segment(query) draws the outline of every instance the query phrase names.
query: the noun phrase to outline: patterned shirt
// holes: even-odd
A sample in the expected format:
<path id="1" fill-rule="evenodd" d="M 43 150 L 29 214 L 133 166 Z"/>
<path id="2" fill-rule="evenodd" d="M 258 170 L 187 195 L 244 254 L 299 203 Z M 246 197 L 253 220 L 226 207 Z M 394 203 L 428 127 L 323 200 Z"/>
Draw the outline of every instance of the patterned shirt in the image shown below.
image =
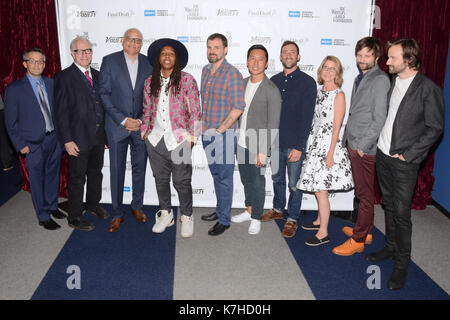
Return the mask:
<path id="1" fill-rule="evenodd" d="M 203 132 L 211 128 L 217 128 L 232 109 L 238 109 L 244 111 L 245 106 L 243 80 L 242 76 L 238 70 L 224 59 L 219 68 L 211 75 L 212 64 L 207 65 L 202 69 L 201 86 L 202 108 L 203 112 L 202 119 L 203 124 L 202 126 Z M 237 128 L 237 121 L 232 127 L 233 129 Z"/>

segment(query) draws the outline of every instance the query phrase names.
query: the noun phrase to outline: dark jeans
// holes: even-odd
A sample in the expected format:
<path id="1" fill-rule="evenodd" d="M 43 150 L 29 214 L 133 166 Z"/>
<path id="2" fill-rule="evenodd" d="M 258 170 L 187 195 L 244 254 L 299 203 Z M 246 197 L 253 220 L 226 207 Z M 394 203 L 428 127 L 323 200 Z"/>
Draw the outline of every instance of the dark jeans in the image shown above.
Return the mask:
<path id="1" fill-rule="evenodd" d="M 161 139 L 155 148 L 147 139 L 145 142 L 150 163 L 155 179 L 156 188 L 159 202 L 160 210 L 172 210 L 171 199 L 170 179 L 172 174 L 173 184 L 178 193 L 180 211 L 180 215 L 192 216 L 192 188 L 191 184 L 192 170 L 192 165 L 190 161 L 191 155 L 191 148 L 188 142 L 184 142 L 173 151 L 168 151 L 163 138 Z M 189 161 L 185 161 L 175 164 L 173 154 L 180 155 L 175 158 L 180 159 L 184 158 Z"/>
<path id="2" fill-rule="evenodd" d="M 418 174 L 419 164 L 414 164 L 405 162 L 397 158 L 393 158 L 386 155 L 378 148 L 376 156 L 376 168 L 378 180 L 382 196 L 382 200 L 385 212 L 386 236 L 386 247 L 395 253 L 395 268 L 406 269 L 409 263 L 411 254 L 411 237 L 412 233 L 411 210 L 411 205 Z"/>
<path id="3" fill-rule="evenodd" d="M 68 217 L 69 221 L 77 219 L 82 216 L 83 209 L 84 185 L 87 178 L 86 199 L 86 206 L 88 210 L 95 210 L 99 205 L 102 193 L 102 181 L 103 177 L 102 172 L 105 148 L 105 141 L 103 135 L 96 135 L 96 144 L 90 150 L 80 151 L 78 157 L 69 156 L 69 172 L 68 195 L 68 202 L 69 206 Z"/>
<path id="4" fill-rule="evenodd" d="M 375 191 L 374 187 L 375 171 L 375 167 L 376 155 L 365 155 L 361 158 L 357 151 L 347 146 L 350 158 L 353 177 L 355 185 L 355 191 L 356 197 L 360 200 L 357 219 L 352 238 L 357 242 L 364 242 L 368 234 L 373 234 L 374 218 L 374 203 Z"/>
<path id="5" fill-rule="evenodd" d="M 217 202 L 216 209 L 216 213 L 218 216 L 218 222 L 224 225 L 230 225 L 230 214 L 233 196 L 233 177 L 235 165 L 235 156 L 237 141 L 237 137 L 234 131 L 229 129 L 223 134 L 211 133 L 213 134 L 203 133 L 202 140 L 203 146 L 211 174 L 213 178 L 215 191 Z"/>
<path id="6" fill-rule="evenodd" d="M 241 181 L 244 187 L 245 199 L 245 207 L 252 206 L 251 218 L 260 220 L 263 213 L 265 198 L 265 175 L 264 177 L 265 168 L 257 168 L 255 165 L 255 161 L 256 155 L 249 152 L 249 150 L 238 145 L 237 148 L 237 157 Z"/>
<path id="7" fill-rule="evenodd" d="M 286 205 L 286 170 L 288 177 L 289 194 L 288 205 L 288 217 L 297 221 L 300 215 L 303 192 L 299 189 L 296 186 L 301 174 L 302 164 L 304 157 L 304 152 L 298 162 L 288 162 L 288 156 L 291 150 L 292 149 L 274 149 L 272 152 L 271 163 L 273 186 L 274 193 L 273 204 L 273 208 L 283 213 Z"/>

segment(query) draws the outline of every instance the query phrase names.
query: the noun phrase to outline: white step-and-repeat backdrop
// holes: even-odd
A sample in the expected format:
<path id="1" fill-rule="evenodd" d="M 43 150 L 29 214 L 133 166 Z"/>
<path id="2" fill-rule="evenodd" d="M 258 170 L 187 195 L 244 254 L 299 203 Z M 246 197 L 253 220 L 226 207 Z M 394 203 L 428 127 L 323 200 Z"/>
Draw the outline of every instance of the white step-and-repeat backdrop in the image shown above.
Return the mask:
<path id="1" fill-rule="evenodd" d="M 185 44 L 189 52 L 189 63 L 184 71 L 191 73 L 200 85 L 201 69 L 207 63 L 206 52 L 206 40 L 209 35 L 216 32 L 224 34 L 228 39 L 229 48 L 227 58 L 229 62 L 238 68 L 245 78 L 249 75 L 246 66 L 246 54 L 249 47 L 255 44 L 263 44 L 269 51 L 269 66 L 266 72 L 269 77 L 281 71 L 282 67 L 279 58 L 281 44 L 286 40 L 296 41 L 300 49 L 301 59 L 298 66 L 316 80 L 318 67 L 325 55 L 336 55 L 341 61 L 344 68 L 344 80 L 343 89 L 346 94 L 347 114 L 353 81 L 358 72 L 355 62 L 354 48 L 357 41 L 363 37 L 371 34 L 373 10 L 372 0 L 264 0 L 233 0 L 221 1 L 199 0 L 167 0 L 163 1 L 121 0 L 55 0 L 58 20 L 59 44 L 62 68 L 68 67 L 72 62 L 69 46 L 71 40 L 77 36 L 86 36 L 92 43 L 94 48 L 92 67 L 99 70 L 103 56 L 122 49 L 121 40 L 125 30 L 135 26 L 143 32 L 144 38 L 142 53 L 146 54 L 149 45 L 158 38 L 167 37 L 177 39 Z M 210 174 L 200 140 L 193 150 L 193 180 L 194 206 L 215 207 L 216 203 L 212 178 Z M 353 191 L 350 192 L 330 194 L 331 210 L 353 210 Z M 154 205 L 158 204 L 154 180 L 150 166 L 148 164 L 146 177 L 145 204 Z M 236 166 L 234 177 L 234 190 L 233 207 L 244 207 L 244 192 Z M 102 202 L 110 203 L 109 155 L 106 150 L 105 157 Z M 124 203 L 130 203 L 132 191 L 131 174 L 131 165 L 128 157 L 124 194 Z M 272 204 L 273 192 L 270 169 L 266 173 L 266 208 L 271 208 Z M 302 209 L 307 210 L 317 209 L 317 205 L 314 195 L 304 194 Z M 179 205 L 176 191 L 172 188 L 172 205 Z"/>

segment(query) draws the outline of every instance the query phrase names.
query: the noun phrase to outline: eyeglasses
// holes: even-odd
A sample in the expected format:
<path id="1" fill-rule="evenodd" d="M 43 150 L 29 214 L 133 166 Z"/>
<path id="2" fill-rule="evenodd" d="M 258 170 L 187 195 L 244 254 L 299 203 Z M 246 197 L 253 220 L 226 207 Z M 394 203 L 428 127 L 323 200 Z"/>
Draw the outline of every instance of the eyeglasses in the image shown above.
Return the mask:
<path id="1" fill-rule="evenodd" d="M 36 60 L 32 59 L 28 59 L 24 61 L 31 63 L 29 64 L 37 64 L 42 65 L 46 62 L 43 60 Z"/>
<path id="2" fill-rule="evenodd" d="M 137 44 L 142 44 L 142 39 L 138 38 L 132 38 L 130 37 L 126 36 L 124 37 L 126 41 L 133 42 Z"/>
<path id="3" fill-rule="evenodd" d="M 92 54 L 92 49 L 90 48 L 86 49 L 76 49 L 72 51 L 75 52 L 76 55 L 81 56 L 83 53 L 88 55 L 91 54 Z"/>
<path id="4" fill-rule="evenodd" d="M 333 67 L 323 66 L 323 70 L 326 71 L 335 72 L 337 71 L 335 67 Z"/>

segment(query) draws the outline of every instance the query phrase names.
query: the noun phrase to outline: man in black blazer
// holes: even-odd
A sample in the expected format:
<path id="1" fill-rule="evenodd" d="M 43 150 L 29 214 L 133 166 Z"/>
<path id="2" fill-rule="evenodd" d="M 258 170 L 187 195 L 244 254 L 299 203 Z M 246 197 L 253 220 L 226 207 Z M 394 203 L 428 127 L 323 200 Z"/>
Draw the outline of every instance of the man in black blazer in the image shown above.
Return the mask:
<path id="1" fill-rule="evenodd" d="M 73 64 L 55 75 L 55 118 L 60 140 L 69 155 L 69 175 L 68 194 L 69 210 L 68 222 L 71 227 L 84 231 L 91 231 L 95 226 L 83 218 L 83 205 L 84 185 L 87 177 L 86 211 L 101 219 L 106 219 L 109 215 L 100 205 L 102 189 L 102 169 L 106 140 L 104 128 L 104 111 L 98 91 L 98 84 L 99 72 L 90 67 L 92 59 L 92 46 L 89 40 L 83 37 L 76 37 L 70 44 L 71 54 L 74 60 Z"/>
<path id="2" fill-rule="evenodd" d="M 53 114 L 54 110 L 53 95 L 53 80 L 42 76 L 45 65 L 45 56 L 41 49 L 33 48 L 26 51 L 23 56 L 23 65 L 28 70 L 24 77 L 8 85 L 5 94 L 5 119 L 7 131 L 16 150 L 26 157 L 26 163 L 29 179 L 32 199 L 40 225 L 49 230 L 61 228 L 49 215 L 59 219 L 66 218 L 64 214 L 57 209 L 58 199 L 59 177 L 62 151 L 55 133 L 54 119 Z"/>
<path id="3" fill-rule="evenodd" d="M 108 228 L 108 232 L 114 232 L 118 230 L 124 218 L 124 213 L 122 208 L 127 150 L 130 145 L 132 172 L 132 191 L 131 212 L 138 221 L 145 223 L 148 219 L 142 210 L 145 185 L 145 178 L 147 153 L 145 144 L 140 135 L 140 128 L 143 109 L 143 96 L 144 82 L 152 72 L 152 68 L 146 56 L 140 53 L 143 42 L 142 33 L 137 29 L 133 28 L 126 31 L 122 40 L 123 50 L 103 57 L 100 73 L 100 93 L 106 113 L 105 118 L 105 128 L 108 139 L 110 167 L 112 210 L 112 219 Z"/>
<path id="4" fill-rule="evenodd" d="M 388 94 L 388 115 L 377 144 L 376 169 L 385 212 L 386 236 L 386 242 L 383 250 L 367 255 L 366 259 L 373 262 L 377 262 L 391 258 L 395 260 L 394 271 L 388 282 L 388 288 L 392 290 L 400 289 L 405 285 L 408 267 L 411 257 L 411 236 L 412 232 L 411 213 L 411 204 L 420 164 L 426 157 L 429 150 L 442 134 L 444 126 L 444 115 L 445 109 L 442 91 L 434 82 L 420 72 L 421 52 L 417 42 L 413 39 L 398 39 L 387 44 L 388 54 L 387 65 L 391 74 L 396 74 Z"/>

